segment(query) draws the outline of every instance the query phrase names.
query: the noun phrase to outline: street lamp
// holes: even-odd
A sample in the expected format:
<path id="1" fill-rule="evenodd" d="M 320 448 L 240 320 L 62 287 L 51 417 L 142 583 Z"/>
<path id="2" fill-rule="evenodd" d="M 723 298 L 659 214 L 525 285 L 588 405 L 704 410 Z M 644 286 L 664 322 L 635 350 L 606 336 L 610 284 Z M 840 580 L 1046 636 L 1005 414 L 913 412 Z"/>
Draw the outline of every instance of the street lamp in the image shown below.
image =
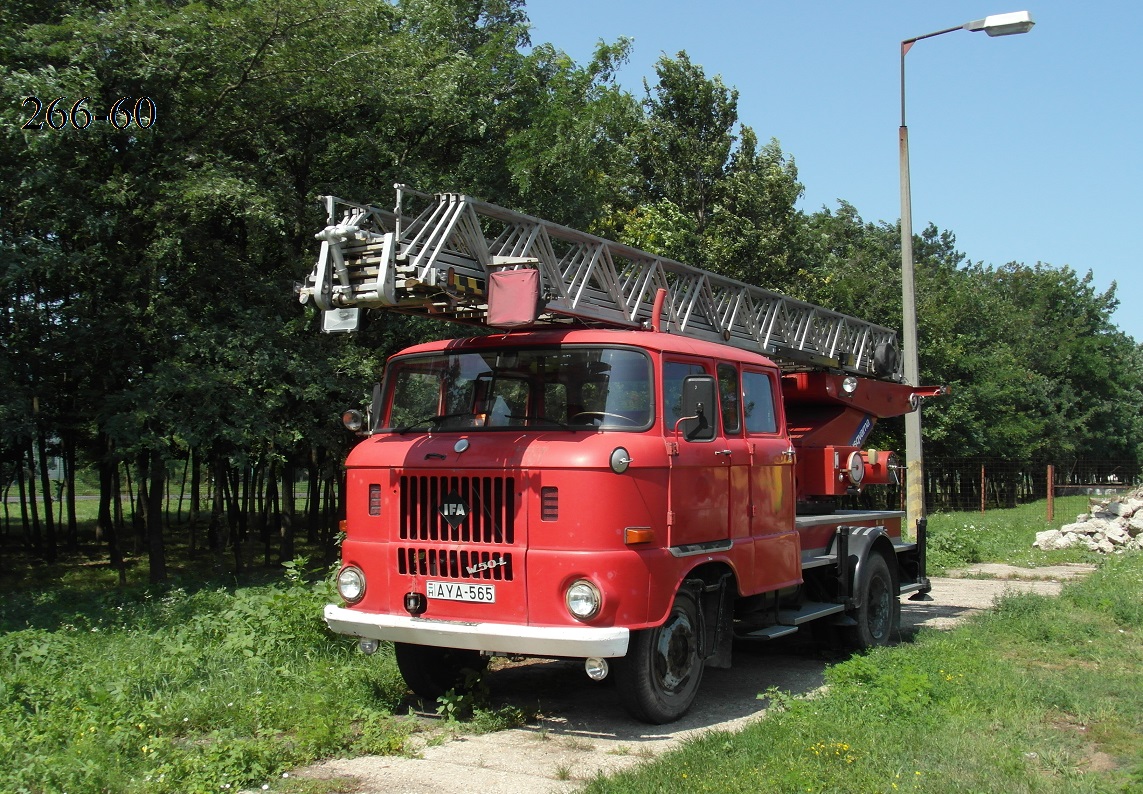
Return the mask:
<path id="1" fill-rule="evenodd" d="M 990 15 L 986 18 L 901 41 L 901 121 L 899 133 L 901 211 L 902 288 L 903 320 L 904 376 L 909 385 L 919 386 L 919 373 L 915 300 L 908 137 L 905 115 L 905 55 L 917 41 L 960 30 L 983 31 L 990 36 L 1003 36 L 1029 32 L 1035 23 L 1028 11 Z M 907 526 L 915 532 L 919 520 L 924 518 L 924 491 L 920 407 L 905 416 L 907 519 Z"/>

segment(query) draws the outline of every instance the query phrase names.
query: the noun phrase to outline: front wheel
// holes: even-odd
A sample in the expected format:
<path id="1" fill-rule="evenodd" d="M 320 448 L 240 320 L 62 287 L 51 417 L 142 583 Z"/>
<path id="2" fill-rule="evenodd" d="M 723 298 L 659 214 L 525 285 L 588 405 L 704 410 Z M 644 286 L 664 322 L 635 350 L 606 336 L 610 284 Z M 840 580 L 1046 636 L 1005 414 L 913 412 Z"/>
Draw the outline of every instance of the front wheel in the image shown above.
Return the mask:
<path id="1" fill-rule="evenodd" d="M 418 696 L 432 702 L 452 689 L 460 690 L 475 676 L 479 676 L 487 666 L 487 659 L 477 651 L 400 643 L 394 643 L 395 657 L 400 671 L 410 689 Z"/>
<path id="2" fill-rule="evenodd" d="M 703 673 L 704 663 L 700 653 L 700 625 L 696 600 L 690 593 L 680 592 L 676 596 L 670 613 L 662 626 L 636 632 L 632 636 L 627 655 L 616 662 L 616 681 L 624 706 L 634 718 L 653 725 L 675 721 L 688 711 L 694 701 Z"/>
<path id="3" fill-rule="evenodd" d="M 851 631 L 851 643 L 861 649 L 888 645 L 899 623 L 900 607 L 899 597 L 894 587 L 894 580 L 887 562 L 882 554 L 874 553 L 865 561 L 858 586 L 860 601 L 853 615 L 857 624 Z"/>

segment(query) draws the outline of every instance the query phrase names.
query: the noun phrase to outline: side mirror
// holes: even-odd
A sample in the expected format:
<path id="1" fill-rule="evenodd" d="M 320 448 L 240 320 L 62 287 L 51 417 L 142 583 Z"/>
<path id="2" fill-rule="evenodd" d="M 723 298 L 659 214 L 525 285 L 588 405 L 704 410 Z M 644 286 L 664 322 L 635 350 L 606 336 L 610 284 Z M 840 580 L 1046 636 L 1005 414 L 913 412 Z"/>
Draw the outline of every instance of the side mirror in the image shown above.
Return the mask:
<path id="1" fill-rule="evenodd" d="M 343 426 L 351 432 L 360 437 L 367 437 L 376 432 L 381 408 L 381 387 L 379 382 L 374 384 L 372 392 L 372 401 L 364 411 L 357 409 L 349 409 L 343 412 L 341 417 Z"/>
<path id="2" fill-rule="evenodd" d="M 708 375 L 692 375 L 683 379 L 681 410 L 684 418 L 680 420 L 679 426 L 687 441 L 709 441 L 715 437 L 714 407 L 716 403 L 716 388 L 715 379 Z"/>
<path id="3" fill-rule="evenodd" d="M 381 384 L 379 380 L 373 384 L 371 403 L 369 407 L 369 429 L 371 433 L 375 432 L 378 428 L 380 416 L 382 412 L 381 395 Z"/>

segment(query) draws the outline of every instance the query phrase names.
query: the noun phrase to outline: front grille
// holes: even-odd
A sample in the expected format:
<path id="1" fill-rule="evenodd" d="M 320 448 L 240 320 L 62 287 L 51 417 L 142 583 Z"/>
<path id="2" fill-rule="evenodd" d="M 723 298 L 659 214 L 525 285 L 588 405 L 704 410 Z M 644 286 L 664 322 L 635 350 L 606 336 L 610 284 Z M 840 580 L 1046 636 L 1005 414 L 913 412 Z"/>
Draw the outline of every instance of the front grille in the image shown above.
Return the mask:
<path id="1" fill-rule="evenodd" d="M 514 477 L 447 476 L 407 476 L 400 477 L 400 538 L 406 540 L 456 542 L 462 543 L 510 545 L 514 543 L 515 498 Z M 464 518 L 458 516 L 454 507 L 451 515 L 455 526 L 446 519 L 440 508 L 447 503 L 453 504 L 458 500 L 464 505 Z"/>
<path id="2" fill-rule="evenodd" d="M 399 574 L 459 579 L 474 579 L 496 581 L 512 581 L 514 573 L 511 553 L 425 548 L 398 548 L 397 567 Z"/>

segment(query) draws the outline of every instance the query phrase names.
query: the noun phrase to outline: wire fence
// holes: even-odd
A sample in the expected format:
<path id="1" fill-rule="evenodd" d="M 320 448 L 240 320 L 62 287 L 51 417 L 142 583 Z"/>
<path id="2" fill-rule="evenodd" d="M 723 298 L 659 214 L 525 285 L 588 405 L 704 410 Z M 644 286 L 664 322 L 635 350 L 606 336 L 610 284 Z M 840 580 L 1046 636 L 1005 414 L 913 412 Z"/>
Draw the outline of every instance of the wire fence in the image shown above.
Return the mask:
<path id="1" fill-rule="evenodd" d="M 1121 493 L 1131 490 L 1143 481 L 1139 461 L 1124 460 L 1010 461 L 978 458 L 950 459 L 925 459 L 925 500 L 927 510 L 964 511 L 1011 507 L 1056 496 L 1083 494 L 1099 496 Z"/>
<path id="2" fill-rule="evenodd" d="M 1098 497 L 1125 493 L 1143 484 L 1143 465 L 1137 460 L 1099 460 L 1079 459 L 1056 461 L 1014 461 L 991 458 L 925 458 L 924 463 L 925 511 L 980 511 L 1007 508 L 1056 496 L 1087 495 Z M 878 509 L 904 509 L 904 487 L 871 489 L 861 495 L 851 506 Z"/>

